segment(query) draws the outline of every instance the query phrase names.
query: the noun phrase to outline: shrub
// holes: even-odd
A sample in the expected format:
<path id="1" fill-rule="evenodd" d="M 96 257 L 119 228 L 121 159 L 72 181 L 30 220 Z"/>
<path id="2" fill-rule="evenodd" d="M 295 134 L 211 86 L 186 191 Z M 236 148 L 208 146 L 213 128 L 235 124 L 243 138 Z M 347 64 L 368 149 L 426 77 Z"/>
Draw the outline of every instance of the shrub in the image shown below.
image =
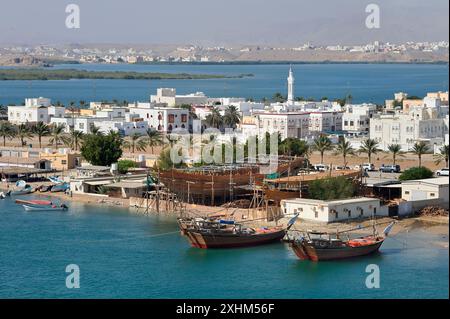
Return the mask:
<path id="1" fill-rule="evenodd" d="M 118 170 L 120 174 L 124 174 L 127 173 L 130 168 L 134 168 L 137 167 L 137 163 L 131 160 L 121 160 L 119 161 L 118 162 Z"/>
<path id="2" fill-rule="evenodd" d="M 407 180 L 424 179 L 433 177 L 433 172 L 429 169 L 425 167 L 413 167 L 406 170 L 400 175 L 399 179 L 403 181 Z"/>
<path id="3" fill-rule="evenodd" d="M 348 198 L 352 197 L 356 194 L 356 190 L 355 186 L 351 181 L 344 177 L 340 176 L 341 177 L 336 177 L 316 180 L 312 181 L 309 186 L 309 194 L 310 198 L 314 199 L 323 200 L 331 200 Z"/>

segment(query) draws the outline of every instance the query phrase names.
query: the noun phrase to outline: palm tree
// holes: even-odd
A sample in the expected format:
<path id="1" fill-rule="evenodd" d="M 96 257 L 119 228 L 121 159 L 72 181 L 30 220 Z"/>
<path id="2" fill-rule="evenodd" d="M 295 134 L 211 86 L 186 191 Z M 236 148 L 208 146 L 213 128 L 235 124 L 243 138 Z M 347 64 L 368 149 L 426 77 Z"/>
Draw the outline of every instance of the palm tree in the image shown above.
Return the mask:
<path id="1" fill-rule="evenodd" d="M 439 149 L 439 153 L 435 154 L 434 156 L 435 160 L 435 164 L 438 165 L 443 161 L 445 162 L 447 169 L 449 166 L 449 145 L 444 145 Z"/>
<path id="2" fill-rule="evenodd" d="M 38 137 L 39 144 L 39 148 L 42 148 L 42 137 L 47 136 L 49 135 L 51 131 L 49 126 L 45 123 L 41 121 L 40 121 L 33 127 L 33 131 Z"/>
<path id="3" fill-rule="evenodd" d="M 375 154 L 376 154 L 382 150 L 378 148 L 379 143 L 376 140 L 368 138 L 369 139 L 364 140 L 361 145 L 358 151 L 360 153 L 366 153 L 368 157 L 369 164 L 372 164 L 371 159 L 372 161 L 372 155 Z"/>
<path id="4" fill-rule="evenodd" d="M 350 155 L 354 155 L 355 153 L 355 151 L 350 142 L 346 141 L 344 137 L 343 139 L 339 140 L 338 144 L 336 146 L 335 155 L 342 154 L 344 162 L 344 168 L 347 167 L 347 156 Z"/>
<path id="5" fill-rule="evenodd" d="M 15 133 L 14 127 L 7 121 L 1 121 L 0 124 L 0 137 L 4 138 L 3 139 L 3 146 L 6 146 L 6 138 L 10 138 L 14 137 Z"/>
<path id="6" fill-rule="evenodd" d="M 90 128 L 90 130 L 91 134 L 96 135 L 103 135 L 103 134 L 100 130 L 100 128 L 94 125 Z"/>
<path id="7" fill-rule="evenodd" d="M 33 137 L 33 135 L 30 129 L 27 125 L 23 124 L 21 124 L 16 128 L 16 132 L 15 136 L 19 138 L 21 142 L 21 146 L 24 146 L 25 144 L 25 140 Z"/>
<path id="8" fill-rule="evenodd" d="M 393 161 L 393 165 L 396 165 L 396 160 L 397 156 L 404 156 L 402 151 L 401 150 L 401 146 L 398 144 L 391 144 L 389 145 L 388 146 L 388 150 L 391 154 L 392 152 Z"/>
<path id="9" fill-rule="evenodd" d="M 418 156 L 419 166 L 420 168 L 422 165 L 422 155 L 428 152 L 429 152 L 430 149 L 427 143 L 423 141 L 419 141 L 421 142 L 416 142 L 412 148 L 411 147 L 411 152 L 416 155 Z"/>
<path id="10" fill-rule="evenodd" d="M 68 139 L 66 135 L 65 134 L 65 125 L 63 124 L 59 125 L 56 125 L 52 127 L 50 137 L 51 135 L 50 142 L 50 143 L 54 145 L 55 149 L 57 148 L 59 144 L 63 143 L 64 144 L 68 144 Z"/>
<path id="11" fill-rule="evenodd" d="M 163 144 L 163 138 L 161 134 L 161 133 L 156 130 L 151 129 L 147 129 L 146 132 L 145 137 L 147 145 L 148 146 L 151 148 L 152 155 L 154 152 L 154 147 Z"/>
<path id="12" fill-rule="evenodd" d="M 125 141 L 124 146 L 129 149 L 130 149 L 133 154 L 135 151 L 136 150 L 140 151 L 144 151 L 146 147 L 146 141 L 140 137 L 142 137 L 142 135 L 138 133 L 134 133 L 129 136 L 129 140 L 127 141 Z"/>
<path id="13" fill-rule="evenodd" d="M 331 141 L 326 135 L 322 134 L 314 140 L 313 145 L 313 149 L 319 152 L 321 156 L 321 164 L 323 164 L 323 159 L 325 151 L 328 151 L 333 149 L 333 147 Z"/>
<path id="14" fill-rule="evenodd" d="M 238 123 L 240 123 L 241 117 L 238 110 L 235 106 L 231 105 L 225 110 L 224 118 L 223 119 L 225 124 L 232 128 L 235 128 Z"/>
<path id="15" fill-rule="evenodd" d="M 76 130 L 72 130 L 70 134 L 70 137 L 69 144 L 72 149 L 76 151 L 81 147 L 81 143 L 84 136 L 84 133 L 81 131 Z"/>
<path id="16" fill-rule="evenodd" d="M 211 114 L 207 115 L 205 120 L 208 125 L 215 128 L 219 128 L 222 123 L 223 123 L 223 119 L 218 108 L 215 107 L 211 110 Z"/>

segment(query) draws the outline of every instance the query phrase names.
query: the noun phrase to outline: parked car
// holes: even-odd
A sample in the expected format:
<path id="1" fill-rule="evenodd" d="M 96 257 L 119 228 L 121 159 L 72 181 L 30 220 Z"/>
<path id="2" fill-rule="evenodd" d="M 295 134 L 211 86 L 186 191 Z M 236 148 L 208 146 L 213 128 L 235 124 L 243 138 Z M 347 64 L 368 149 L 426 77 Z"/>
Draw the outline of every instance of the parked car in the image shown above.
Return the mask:
<path id="1" fill-rule="evenodd" d="M 400 166 L 401 165 L 386 165 L 382 164 L 378 170 L 384 173 L 399 173 L 401 171 Z"/>
<path id="2" fill-rule="evenodd" d="M 351 168 L 347 166 L 337 166 L 336 165 L 335 170 L 350 170 Z"/>
<path id="3" fill-rule="evenodd" d="M 439 176 L 449 176 L 449 168 L 445 168 L 441 169 L 437 171 L 436 170 L 436 175 Z"/>
<path id="4" fill-rule="evenodd" d="M 330 168 L 326 165 L 322 164 L 317 164 L 313 165 L 313 166 L 316 171 L 326 171 Z"/>
<path id="5" fill-rule="evenodd" d="M 374 164 L 368 163 L 366 163 L 362 165 L 363 170 L 368 171 L 374 171 L 375 169 L 375 168 Z"/>

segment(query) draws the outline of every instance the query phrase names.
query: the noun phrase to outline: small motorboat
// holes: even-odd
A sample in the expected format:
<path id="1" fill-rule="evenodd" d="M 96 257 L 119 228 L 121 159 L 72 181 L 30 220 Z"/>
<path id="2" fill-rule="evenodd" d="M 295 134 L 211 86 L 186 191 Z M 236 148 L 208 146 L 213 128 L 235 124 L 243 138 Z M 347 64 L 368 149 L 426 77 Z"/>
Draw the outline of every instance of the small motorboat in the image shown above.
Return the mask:
<path id="1" fill-rule="evenodd" d="M 63 184 L 58 184 L 53 186 L 52 188 L 51 186 L 50 192 L 64 192 L 71 186 L 67 183 L 61 183 Z"/>
<path id="2" fill-rule="evenodd" d="M 53 205 L 53 203 L 52 201 L 44 200 L 24 200 L 16 199 L 15 202 L 17 204 L 34 205 L 40 206 L 44 206 Z"/>
<path id="3" fill-rule="evenodd" d="M 7 195 L 3 192 L 0 192 L 0 199 L 5 199 Z"/>
<path id="4" fill-rule="evenodd" d="M 58 177 L 60 176 L 51 176 L 46 178 L 48 179 L 48 180 L 55 184 L 61 184 L 65 182 Z"/>
<path id="5" fill-rule="evenodd" d="M 11 196 L 24 195 L 29 194 L 33 192 L 33 188 L 29 185 L 27 185 L 23 188 L 11 191 L 10 194 Z"/>
<path id="6" fill-rule="evenodd" d="M 68 210 L 68 206 L 64 205 L 66 204 L 61 204 L 60 206 L 52 205 L 30 206 L 28 205 L 22 205 L 26 212 L 27 211 L 64 211 Z"/>

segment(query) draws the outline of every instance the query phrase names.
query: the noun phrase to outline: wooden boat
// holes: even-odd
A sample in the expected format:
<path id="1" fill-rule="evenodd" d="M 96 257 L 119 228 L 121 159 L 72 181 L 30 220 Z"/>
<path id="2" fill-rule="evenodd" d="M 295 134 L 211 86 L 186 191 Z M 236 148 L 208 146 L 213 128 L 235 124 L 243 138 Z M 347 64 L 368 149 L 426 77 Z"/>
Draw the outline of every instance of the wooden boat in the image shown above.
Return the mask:
<path id="1" fill-rule="evenodd" d="M 306 237 L 301 237 L 294 240 L 290 241 L 290 245 L 297 256 L 302 260 L 320 261 L 342 259 L 368 255 L 378 251 L 393 226 L 394 222 L 392 222 L 386 227 L 381 236 L 377 234 L 374 227 L 374 233 L 373 235 L 344 240 L 340 238 L 340 233 L 330 234 L 332 233 L 314 232 L 307 232 Z"/>
<path id="2" fill-rule="evenodd" d="M 16 199 L 15 202 L 17 204 L 34 205 L 44 206 L 47 205 L 52 205 L 54 204 L 50 201 L 46 200 L 24 200 Z"/>
<path id="3" fill-rule="evenodd" d="M 252 246 L 266 244 L 279 241 L 284 237 L 287 231 L 293 224 L 295 220 L 291 223 L 292 219 L 286 228 L 280 226 L 272 227 L 255 228 L 245 227 L 241 224 L 228 220 L 224 220 L 214 221 L 196 218 L 187 223 L 179 222 L 181 231 L 185 234 L 192 246 L 198 248 L 226 248 Z"/>
<path id="4" fill-rule="evenodd" d="M 63 204 L 60 206 L 50 206 L 48 205 L 36 206 L 22 205 L 25 210 L 28 211 L 65 211 L 69 208 L 65 205 Z"/>

